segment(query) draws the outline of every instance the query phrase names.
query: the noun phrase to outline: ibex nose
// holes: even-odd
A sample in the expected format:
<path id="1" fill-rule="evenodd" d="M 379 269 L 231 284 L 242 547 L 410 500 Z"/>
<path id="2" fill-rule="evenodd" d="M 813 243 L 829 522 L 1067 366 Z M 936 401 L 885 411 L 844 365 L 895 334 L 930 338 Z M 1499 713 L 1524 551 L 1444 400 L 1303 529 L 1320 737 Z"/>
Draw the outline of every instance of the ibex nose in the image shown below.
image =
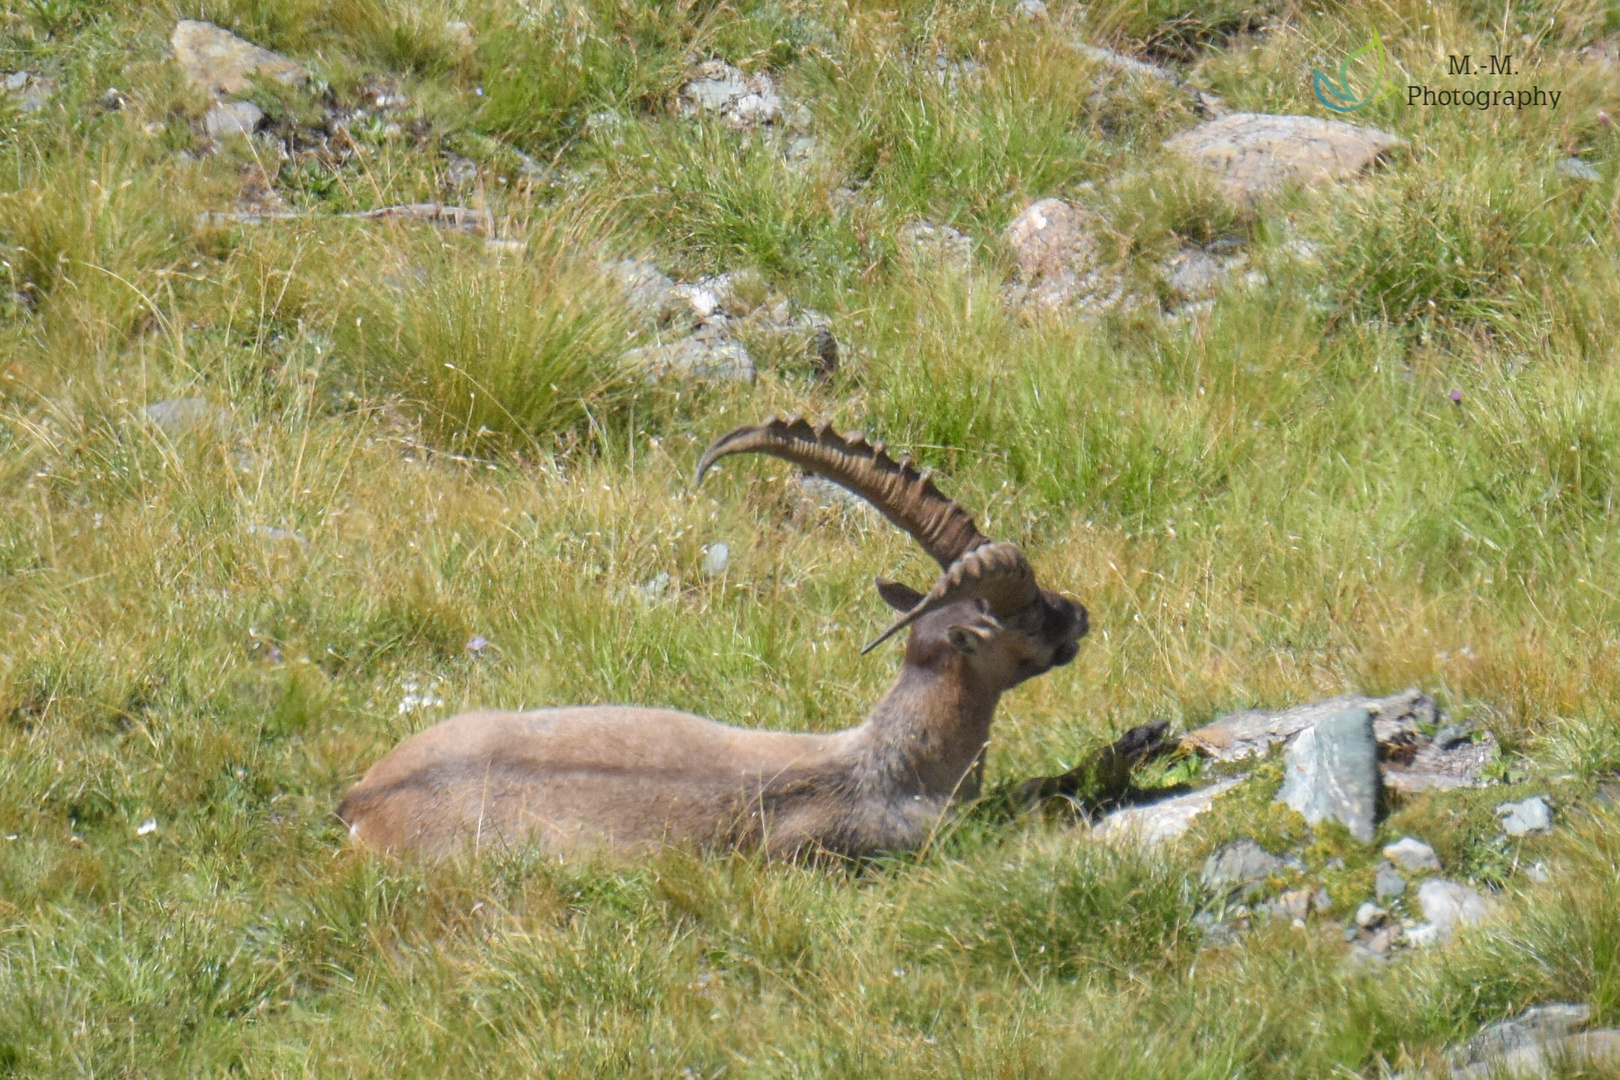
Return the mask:
<path id="1" fill-rule="evenodd" d="M 1060 645 L 1055 652 L 1053 658 L 1053 666 L 1065 666 L 1076 658 L 1078 651 L 1078 644 L 1074 641 L 1067 641 Z"/>

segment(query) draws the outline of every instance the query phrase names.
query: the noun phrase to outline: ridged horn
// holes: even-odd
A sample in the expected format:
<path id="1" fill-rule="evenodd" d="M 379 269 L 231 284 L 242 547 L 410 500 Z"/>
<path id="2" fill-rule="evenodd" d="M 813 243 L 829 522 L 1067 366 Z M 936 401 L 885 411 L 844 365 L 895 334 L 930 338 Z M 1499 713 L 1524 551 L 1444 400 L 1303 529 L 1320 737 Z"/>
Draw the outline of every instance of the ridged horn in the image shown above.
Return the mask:
<path id="1" fill-rule="evenodd" d="M 1004 542 L 982 545 L 964 554 L 943 573 L 926 596 L 910 610 L 900 616 L 878 637 L 863 648 L 863 655 L 899 631 L 932 611 L 964 599 L 983 599 L 988 601 L 994 614 L 1001 619 L 1015 614 L 1034 602 L 1039 594 L 1033 571 L 1021 549 L 1016 544 Z"/>
<path id="2" fill-rule="evenodd" d="M 967 512 L 939 491 L 928 474 L 917 470 L 907 458 L 897 462 L 886 454 L 883 443 L 871 444 L 861 437 L 844 438 L 826 424 L 814 425 L 796 416 L 738 428 L 709 445 L 698 466 L 694 483 L 700 483 L 711 466 L 721 458 L 735 453 L 756 452 L 775 456 L 836 483 L 867 501 L 892 523 L 908 533 L 948 572 L 964 555 L 988 543 Z"/>

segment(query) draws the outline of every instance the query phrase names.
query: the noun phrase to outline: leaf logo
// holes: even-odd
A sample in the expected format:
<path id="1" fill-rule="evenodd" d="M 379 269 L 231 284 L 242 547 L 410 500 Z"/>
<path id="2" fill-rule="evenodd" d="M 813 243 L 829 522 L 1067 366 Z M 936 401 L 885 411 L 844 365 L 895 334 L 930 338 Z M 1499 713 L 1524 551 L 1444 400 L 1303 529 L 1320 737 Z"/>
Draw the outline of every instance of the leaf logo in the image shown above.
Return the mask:
<path id="1" fill-rule="evenodd" d="M 1386 96 L 1394 89 L 1394 83 L 1385 80 L 1385 52 L 1378 32 L 1375 28 L 1370 42 L 1346 56 L 1340 63 L 1338 81 L 1318 69 L 1312 69 L 1313 88 L 1319 101 L 1330 110 L 1341 113 L 1353 112 Z M 1376 70 L 1372 86 L 1365 95 L 1358 100 L 1350 85 L 1349 68 L 1351 63 L 1368 54 L 1373 54 Z"/>

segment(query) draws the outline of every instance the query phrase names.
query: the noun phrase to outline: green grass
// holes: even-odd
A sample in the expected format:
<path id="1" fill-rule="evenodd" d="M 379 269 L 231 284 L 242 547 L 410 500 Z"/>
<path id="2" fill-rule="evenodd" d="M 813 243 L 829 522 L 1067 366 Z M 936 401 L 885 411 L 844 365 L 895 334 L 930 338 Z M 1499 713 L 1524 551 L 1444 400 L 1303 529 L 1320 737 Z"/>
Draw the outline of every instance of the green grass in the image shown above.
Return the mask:
<path id="1" fill-rule="evenodd" d="M 1584 0 L 1491 4 L 1057 3 L 1038 25 L 974 0 L 847 4 L 228 0 L 196 5 L 39 0 L 0 11 L 0 69 L 46 71 L 56 88 L 37 114 L 0 99 L 0 1076 L 1329 1077 L 1414 1069 L 1481 1025 L 1537 1001 L 1577 1000 L 1620 1022 L 1620 819 L 1587 807 L 1594 784 L 1620 769 L 1618 265 L 1614 78 L 1576 53 L 1616 30 L 1612 6 Z M 1084 600 L 1095 627 L 1077 659 L 1004 700 L 989 757 L 990 791 L 1066 768 L 1120 730 L 1162 715 L 1187 728 L 1231 708 L 1420 685 L 1503 741 L 1511 784 L 1399 801 L 1381 835 L 1424 835 L 1456 874 L 1501 892 L 1502 920 L 1444 950 L 1405 956 L 1375 979 L 1346 973 L 1338 934 L 1268 924 L 1230 948 L 1200 948 L 1198 866 L 1209 849 L 1240 835 L 1300 851 L 1341 917 L 1369 895 L 1377 855 L 1272 804 L 1277 763 L 1262 766 L 1174 849 L 1116 853 L 1062 820 L 1009 818 L 995 798 L 952 819 L 927 851 L 858 867 L 809 867 L 675 851 L 630 865 L 513 854 L 426 868 L 357 851 L 331 813 L 346 787 L 401 738 L 463 707 L 618 701 L 668 705 L 755 727 L 824 731 L 856 723 L 893 675 L 895 652 L 857 653 L 884 620 L 872 575 L 929 581 L 927 557 L 862 515 L 798 510 L 783 467 L 740 462 L 694 492 L 690 471 L 704 443 L 733 426 L 794 410 L 912 449 L 992 534 L 1024 542 L 1045 581 Z M 1316 113 L 1306 74 L 1377 25 L 1401 80 L 1443 82 L 1437 53 L 1506 49 L 1567 96 L 1557 112 L 1424 111 L 1389 98 L 1359 118 L 1404 135 L 1412 148 L 1363 183 L 1239 207 L 1161 148 L 1199 116 L 1181 91 L 1099 70 L 1063 45 L 1076 37 L 1179 63 L 1236 109 Z M 846 364 L 824 383 L 786 346 L 750 342 L 762 371 L 753 387 L 650 384 L 617 364 L 638 331 L 597 262 L 646 252 L 680 276 L 751 269 L 757 290 L 831 315 Z M 240 144 L 202 155 L 200 100 L 163 56 L 177 17 L 209 17 L 310 66 L 308 89 L 254 93 L 283 130 L 360 107 L 379 85 L 409 96 L 397 133 L 375 114 L 293 163 Z M 1099 215 L 1103 258 L 1150 306 L 1089 321 L 1006 310 L 1002 228 L 1031 198 L 1069 197 Z M 780 139 L 674 115 L 683 71 L 715 55 L 766 73 L 811 114 L 818 153 L 799 168 Z M 1241 239 L 1259 279 L 1228 284 L 1206 318 L 1163 320 L 1159 263 L 1184 244 Z M 423 225 L 336 220 L 335 213 L 430 198 L 487 206 L 522 253 Z M 195 215 L 233 207 L 246 170 L 263 165 L 304 220 L 222 228 Z M 975 241 L 965 268 L 906 256 L 897 237 L 917 217 L 954 224 Z M 1496 839 L 1496 802 L 1550 792 L 1561 832 L 1519 844 Z M 229 418 L 187 433 L 151 424 L 147 404 L 201 397 Z M 450 188 L 448 149 L 486 165 L 482 182 Z M 1575 182 L 1554 167 L 1575 152 L 1603 177 Z M 733 552 L 723 577 L 699 569 L 716 540 Z M 1540 859 L 1555 875 L 1536 887 L 1517 868 Z M 518 150 L 554 173 L 526 176 Z"/>

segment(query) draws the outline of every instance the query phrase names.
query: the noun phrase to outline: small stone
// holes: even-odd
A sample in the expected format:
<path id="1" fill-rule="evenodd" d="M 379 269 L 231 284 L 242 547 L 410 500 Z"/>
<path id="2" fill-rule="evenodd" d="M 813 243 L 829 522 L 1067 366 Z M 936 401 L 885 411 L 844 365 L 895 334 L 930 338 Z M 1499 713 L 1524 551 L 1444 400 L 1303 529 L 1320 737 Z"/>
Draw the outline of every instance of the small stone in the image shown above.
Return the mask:
<path id="1" fill-rule="evenodd" d="M 457 20 L 450 20 L 445 23 L 446 39 L 455 47 L 464 49 L 471 48 L 474 42 L 474 31 L 470 23 Z"/>
<path id="2" fill-rule="evenodd" d="M 1601 806 L 1609 808 L 1620 808 L 1620 781 L 1610 780 L 1598 785 L 1595 795 L 1596 802 Z"/>
<path id="3" fill-rule="evenodd" d="M 729 562 L 729 549 L 727 544 L 723 542 L 717 542 L 706 548 L 701 570 L 705 576 L 712 578 L 721 576 L 727 569 Z"/>
<path id="4" fill-rule="evenodd" d="M 694 336 L 677 341 L 633 349 L 624 355 L 623 360 L 628 366 L 645 368 L 653 379 L 670 377 L 695 379 L 718 382 L 753 382 L 756 377 L 755 367 L 745 347 L 739 342 L 718 336 L 705 339 Z"/>
<path id="5" fill-rule="evenodd" d="M 250 75 L 270 78 L 288 85 L 300 84 L 307 79 L 307 72 L 293 61 L 257 46 L 208 22 L 181 19 L 174 30 L 171 40 L 175 58 L 192 84 L 199 89 L 220 97 L 242 93 L 250 88 Z"/>
<path id="6" fill-rule="evenodd" d="M 700 112 L 718 112 L 727 125 L 741 129 L 749 128 L 776 121 L 782 111 L 782 103 L 772 80 L 768 74 L 748 76 L 734 66 L 719 60 L 711 60 L 698 66 L 681 92 L 683 110 L 690 114 Z"/>
<path id="7" fill-rule="evenodd" d="M 1441 939 L 1438 928 L 1428 923 L 1421 923 L 1405 930 L 1405 938 L 1409 944 L 1418 948 L 1429 948 L 1439 943 Z"/>
<path id="8" fill-rule="evenodd" d="M 1300 733 L 1285 751 L 1286 776 L 1277 800 L 1300 812 L 1311 825 L 1330 819 L 1343 823 L 1354 838 L 1364 843 L 1372 842 L 1379 790 L 1378 745 L 1374 736 L 1371 712 L 1364 707 L 1343 710 Z"/>
<path id="9" fill-rule="evenodd" d="M 1201 876 L 1204 886 L 1214 892 L 1227 893 L 1263 881 L 1268 877 L 1281 872 L 1286 867 L 1283 859 L 1268 852 L 1252 839 L 1242 839 L 1223 846 L 1206 859 Z"/>
<path id="10" fill-rule="evenodd" d="M 660 572 L 648 581 L 640 583 L 632 587 L 635 594 L 642 602 L 650 606 L 655 605 L 673 596 L 675 592 L 670 576 L 667 572 Z"/>
<path id="11" fill-rule="evenodd" d="M 306 549 L 310 547 L 310 542 L 303 536 L 293 531 L 273 526 L 258 524 L 249 524 L 245 530 L 250 534 L 271 542 L 295 542 Z"/>
<path id="12" fill-rule="evenodd" d="M 448 154 L 447 180 L 452 187 L 462 187 L 472 185 L 477 181 L 479 174 L 479 167 L 473 160 L 453 154 Z"/>
<path id="13" fill-rule="evenodd" d="M 1396 866 L 1408 872 L 1416 872 L 1429 871 L 1438 872 L 1442 869 L 1439 859 L 1431 846 L 1415 838 L 1408 836 L 1384 847 L 1382 854 Z"/>
<path id="14" fill-rule="evenodd" d="M 1515 803 L 1503 803 L 1496 808 L 1497 815 L 1501 818 L 1504 832 L 1513 837 L 1549 833 L 1552 829 L 1552 811 L 1543 797 L 1538 795 Z"/>
<path id="15" fill-rule="evenodd" d="M 117 88 L 113 87 L 106 90 L 101 97 L 100 102 L 103 108 L 112 111 L 120 111 L 127 106 L 128 100 L 125 94 Z"/>
<path id="16" fill-rule="evenodd" d="M 1364 929 L 1370 929 L 1382 925 L 1388 917 L 1388 911 L 1372 901 L 1368 901 L 1359 906 L 1354 916 L 1355 925 Z"/>
<path id="17" fill-rule="evenodd" d="M 136 830 L 136 836 L 141 837 L 149 835 L 158 830 L 158 824 L 155 818 L 149 818 L 140 824 Z"/>
<path id="18" fill-rule="evenodd" d="M 231 416 L 227 411 L 200 397 L 163 400 L 149 405 L 142 411 L 145 417 L 172 437 L 209 427 L 222 434 L 228 431 L 232 425 Z"/>
<path id="19" fill-rule="evenodd" d="M 970 237 L 953 227 L 924 220 L 914 220 L 901 227 L 896 236 L 898 247 L 902 253 L 916 259 L 934 262 L 960 270 L 969 267 L 972 261 L 973 243 Z"/>
<path id="20" fill-rule="evenodd" d="M 26 70 L 18 70 L 7 74 L 0 81 L 0 87 L 6 91 L 14 93 L 23 89 L 28 85 L 32 74 Z"/>
<path id="21" fill-rule="evenodd" d="M 1474 925 L 1488 917 L 1491 909 L 1484 898 L 1476 891 L 1468 886 L 1442 879 L 1433 879 L 1423 883 L 1418 890 L 1418 903 L 1425 920 L 1433 925 L 1441 941 L 1450 941 L 1458 928 Z"/>
<path id="22" fill-rule="evenodd" d="M 1047 5 L 1041 0 L 1019 0 L 1014 9 L 1015 18 L 1020 21 L 1045 22 L 1048 17 Z"/>
<path id="23" fill-rule="evenodd" d="M 1559 173 L 1572 179 L 1590 182 L 1602 180 L 1602 173 L 1590 164 L 1576 157 L 1570 156 L 1559 161 L 1556 167 Z"/>
<path id="24" fill-rule="evenodd" d="M 1524 873 L 1534 884 L 1543 885 L 1552 882 L 1552 874 L 1544 863 L 1538 861 L 1525 868 Z"/>
<path id="25" fill-rule="evenodd" d="M 465 650 L 475 657 L 480 655 L 491 646 L 491 642 L 482 635 L 477 635 L 470 639 L 465 646 Z"/>
<path id="26" fill-rule="evenodd" d="M 204 129 L 209 138 L 219 140 L 238 135 L 248 136 L 254 133 L 264 118 L 264 112 L 252 102 L 240 101 L 239 102 L 217 103 L 210 107 L 204 118 Z"/>
<path id="27" fill-rule="evenodd" d="M 1173 296 L 1182 301 L 1192 301 L 1209 298 L 1215 294 L 1228 271 L 1228 264 L 1201 249 L 1188 247 L 1172 256 L 1164 268 L 1169 289 Z"/>
<path id="28" fill-rule="evenodd" d="M 1234 113 L 1199 125 L 1168 140 L 1167 147 L 1212 172 L 1237 201 L 1249 201 L 1293 182 L 1308 185 L 1356 177 L 1398 148 L 1408 145 L 1402 138 L 1376 129 L 1313 116 Z"/>
<path id="29" fill-rule="evenodd" d="M 1401 934 L 1401 928 L 1392 925 L 1382 927 L 1375 931 L 1367 941 L 1365 947 L 1371 952 L 1380 956 L 1388 955 Z"/>
<path id="30" fill-rule="evenodd" d="M 1312 906 L 1312 897 L 1310 891 L 1301 889 L 1284 892 L 1274 900 L 1270 906 L 1271 911 L 1280 917 L 1302 921 L 1308 916 Z"/>
<path id="31" fill-rule="evenodd" d="M 1404 894 L 1407 888 L 1407 882 L 1395 869 L 1393 865 L 1385 863 L 1378 867 L 1375 877 L 1375 895 L 1381 901 Z"/>
<path id="32" fill-rule="evenodd" d="M 1325 887 L 1320 887 L 1312 897 L 1313 908 L 1318 912 L 1327 912 L 1332 908 L 1333 902 L 1330 894 Z"/>

